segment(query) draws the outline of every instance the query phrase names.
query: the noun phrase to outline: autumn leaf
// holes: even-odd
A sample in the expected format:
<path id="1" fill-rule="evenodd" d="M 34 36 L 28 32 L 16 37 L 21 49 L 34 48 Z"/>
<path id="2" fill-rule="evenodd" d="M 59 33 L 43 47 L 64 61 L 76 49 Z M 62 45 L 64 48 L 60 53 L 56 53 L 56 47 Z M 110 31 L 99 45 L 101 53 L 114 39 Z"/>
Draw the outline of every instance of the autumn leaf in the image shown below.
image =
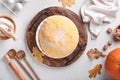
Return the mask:
<path id="1" fill-rule="evenodd" d="M 100 57 L 105 57 L 105 55 L 97 49 L 95 47 L 94 49 L 90 49 L 87 53 L 87 54 L 90 59 L 95 59 L 93 58 L 98 59 Z"/>
<path id="2" fill-rule="evenodd" d="M 42 63 L 43 61 L 43 57 L 44 55 L 36 48 L 38 47 L 33 47 L 32 51 L 32 55 L 33 55 L 35 61 Z"/>
<path id="3" fill-rule="evenodd" d="M 75 0 L 59 0 L 57 1 L 61 2 L 63 7 L 69 6 L 70 8 L 74 3 L 75 5 Z"/>
<path id="4" fill-rule="evenodd" d="M 89 78 L 95 78 L 97 75 L 98 73 L 100 76 L 101 72 L 102 66 L 103 65 L 99 64 L 97 65 L 92 69 L 89 71 L 88 70 L 89 74 Z"/>

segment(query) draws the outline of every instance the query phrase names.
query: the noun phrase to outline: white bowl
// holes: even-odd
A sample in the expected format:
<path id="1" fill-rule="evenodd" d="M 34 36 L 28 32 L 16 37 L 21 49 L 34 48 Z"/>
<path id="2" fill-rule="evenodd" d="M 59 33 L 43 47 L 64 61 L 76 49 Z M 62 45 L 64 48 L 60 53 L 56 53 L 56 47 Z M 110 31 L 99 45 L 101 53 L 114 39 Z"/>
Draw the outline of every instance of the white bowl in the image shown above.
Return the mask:
<path id="1" fill-rule="evenodd" d="M 43 24 L 43 22 L 47 20 L 49 18 L 51 18 L 55 16 L 61 16 L 67 19 L 75 25 L 73 26 L 76 26 L 70 19 L 64 16 L 60 15 L 55 15 L 51 16 L 43 20 L 39 25 L 36 32 L 36 37 L 35 35 L 37 45 L 39 49 L 42 53 L 48 57 L 56 59 L 64 58 L 68 56 L 73 53 L 74 49 L 72 52 L 65 56 L 59 57 L 53 57 L 49 55 L 46 54 L 42 49 L 39 44 L 40 44 L 39 41 L 39 37 L 38 39 L 40 29 L 42 24 Z M 77 45 L 79 41 L 79 32 L 78 34 L 78 38 L 76 46 L 77 47 Z M 78 33 L 77 27 L 75 27 L 77 31 Z M 75 49 L 76 49 L 76 48 L 75 48 Z"/>

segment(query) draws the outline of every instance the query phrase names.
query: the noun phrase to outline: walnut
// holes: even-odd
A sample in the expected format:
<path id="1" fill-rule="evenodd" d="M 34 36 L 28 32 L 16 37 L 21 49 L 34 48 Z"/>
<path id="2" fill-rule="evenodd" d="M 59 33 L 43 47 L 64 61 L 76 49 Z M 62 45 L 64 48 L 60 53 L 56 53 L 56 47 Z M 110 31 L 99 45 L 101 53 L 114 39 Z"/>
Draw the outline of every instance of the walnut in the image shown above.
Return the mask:
<path id="1" fill-rule="evenodd" d="M 105 57 L 105 55 L 97 49 L 95 47 L 94 49 L 90 49 L 87 53 L 87 54 L 90 59 L 95 59 L 93 58 L 98 59 L 100 57 Z"/>
<path id="2" fill-rule="evenodd" d="M 112 33 L 112 29 L 110 28 L 108 28 L 107 31 L 107 33 L 110 33 L 108 34 Z"/>
<path id="3" fill-rule="evenodd" d="M 100 76 L 101 72 L 102 66 L 103 65 L 99 64 L 97 65 L 92 69 L 88 71 L 89 73 L 89 78 L 95 78 L 97 75 L 98 73 Z"/>
<path id="4" fill-rule="evenodd" d="M 116 41 L 120 41 L 120 25 L 114 29 L 114 31 L 113 36 Z"/>

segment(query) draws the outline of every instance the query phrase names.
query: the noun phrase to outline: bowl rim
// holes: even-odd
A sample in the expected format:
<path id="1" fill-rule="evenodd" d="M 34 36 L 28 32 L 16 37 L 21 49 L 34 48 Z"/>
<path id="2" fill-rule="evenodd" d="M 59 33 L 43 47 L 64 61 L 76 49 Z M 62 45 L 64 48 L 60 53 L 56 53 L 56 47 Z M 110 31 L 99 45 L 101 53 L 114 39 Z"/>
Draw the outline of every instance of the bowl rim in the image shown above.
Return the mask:
<path id="1" fill-rule="evenodd" d="M 65 58 L 66 57 L 72 54 L 76 48 L 79 42 L 79 33 L 77 28 L 75 24 L 72 20 L 65 16 L 61 15 L 54 15 L 50 16 L 44 19 L 38 26 L 37 31 L 36 29 L 35 40 L 38 48 L 42 53 L 43 54 L 50 58 L 57 59 Z M 61 57 L 53 57 L 46 54 L 42 49 L 39 44 L 40 44 L 39 41 L 38 37 L 39 31 L 41 27 L 41 26 L 45 20 L 46 21 L 49 17 L 50 18 L 55 16 L 61 16 L 67 19 L 74 24 L 75 27 L 77 31 L 78 35 L 77 43 L 75 49 L 70 53 L 65 56 Z"/>

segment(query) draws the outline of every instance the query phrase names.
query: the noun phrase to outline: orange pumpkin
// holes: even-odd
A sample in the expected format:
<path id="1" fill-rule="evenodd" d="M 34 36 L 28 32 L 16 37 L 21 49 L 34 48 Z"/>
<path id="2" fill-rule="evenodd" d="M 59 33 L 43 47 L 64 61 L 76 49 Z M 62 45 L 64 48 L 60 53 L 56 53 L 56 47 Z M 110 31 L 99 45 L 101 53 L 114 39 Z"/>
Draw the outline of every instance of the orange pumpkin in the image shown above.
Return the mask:
<path id="1" fill-rule="evenodd" d="M 110 52 L 107 57 L 105 63 L 105 69 L 108 74 L 109 75 L 115 79 L 116 80 L 120 80 L 120 48 L 116 48 L 116 49 Z"/>

